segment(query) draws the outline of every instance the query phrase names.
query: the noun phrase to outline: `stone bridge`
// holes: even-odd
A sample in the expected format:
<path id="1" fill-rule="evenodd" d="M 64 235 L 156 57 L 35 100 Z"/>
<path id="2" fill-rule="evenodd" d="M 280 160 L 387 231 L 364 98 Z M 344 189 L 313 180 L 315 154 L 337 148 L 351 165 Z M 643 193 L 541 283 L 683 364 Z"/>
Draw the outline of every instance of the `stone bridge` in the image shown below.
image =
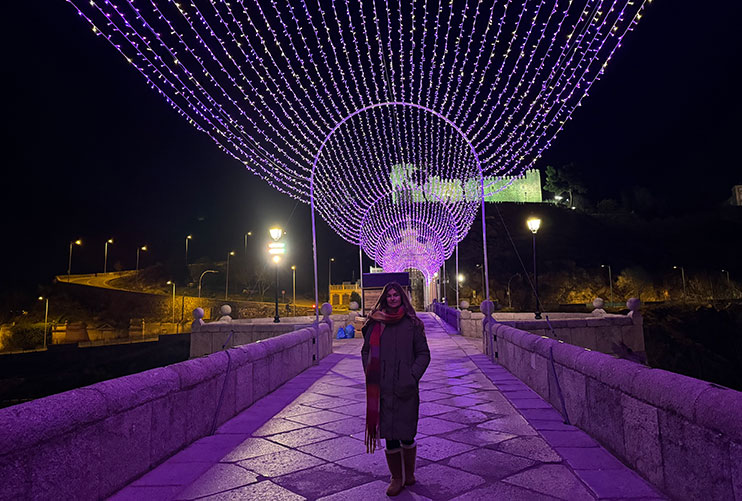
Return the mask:
<path id="1" fill-rule="evenodd" d="M 0 499 L 288 499 L 383 499 L 388 476 L 382 451 L 366 455 L 363 440 L 365 408 L 364 378 L 359 355 L 362 339 L 331 340 L 331 327 L 321 324 L 162 368 L 0 410 Z M 422 313 L 433 360 L 421 383 L 417 485 L 405 489 L 399 499 L 467 500 L 516 499 L 538 500 L 619 499 L 742 499 L 742 393 L 534 335 L 503 324 L 493 326 L 498 359 L 482 354 L 482 340 L 459 335 L 433 313 Z"/>

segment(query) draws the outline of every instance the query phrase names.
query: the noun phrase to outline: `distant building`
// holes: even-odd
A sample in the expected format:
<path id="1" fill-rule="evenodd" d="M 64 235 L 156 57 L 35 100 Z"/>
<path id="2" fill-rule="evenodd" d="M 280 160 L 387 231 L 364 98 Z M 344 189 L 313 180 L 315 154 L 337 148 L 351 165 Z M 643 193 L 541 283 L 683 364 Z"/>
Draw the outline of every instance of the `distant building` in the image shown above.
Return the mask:
<path id="1" fill-rule="evenodd" d="M 350 296 L 352 292 L 356 292 L 360 295 L 361 293 L 360 282 L 353 283 L 349 282 L 344 282 L 341 284 L 330 284 L 329 290 L 330 304 L 334 307 L 342 307 L 347 308 L 350 302 Z"/>
<path id="2" fill-rule="evenodd" d="M 392 186 L 395 190 L 393 197 L 403 199 L 411 196 L 413 202 L 422 202 L 437 201 L 442 202 L 479 201 L 482 193 L 482 186 L 480 178 L 460 179 L 443 179 L 437 176 L 429 176 L 423 184 L 417 184 L 415 175 L 417 170 L 413 165 L 403 164 L 393 165 L 390 174 L 390 179 Z M 484 197 L 486 202 L 507 202 L 538 203 L 542 202 L 541 178 L 539 169 L 531 169 L 516 177 L 508 176 L 488 176 L 484 178 Z"/>
<path id="3" fill-rule="evenodd" d="M 733 187 L 733 204 L 738 206 L 742 206 L 742 185 L 737 185 Z"/>

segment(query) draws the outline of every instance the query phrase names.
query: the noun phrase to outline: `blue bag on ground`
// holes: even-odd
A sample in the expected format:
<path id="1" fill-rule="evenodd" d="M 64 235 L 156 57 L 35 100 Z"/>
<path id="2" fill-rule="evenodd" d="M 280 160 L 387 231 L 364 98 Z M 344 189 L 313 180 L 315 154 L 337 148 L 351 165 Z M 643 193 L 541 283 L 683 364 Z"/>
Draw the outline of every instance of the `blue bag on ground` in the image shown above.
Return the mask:
<path id="1" fill-rule="evenodd" d="M 353 325 L 352 324 L 348 324 L 345 328 L 345 337 L 348 338 L 354 338 L 355 336 L 355 329 Z"/>
<path id="2" fill-rule="evenodd" d="M 344 329 L 341 326 L 338 330 L 337 335 L 336 334 L 337 339 L 344 339 L 346 338 L 346 334 Z"/>

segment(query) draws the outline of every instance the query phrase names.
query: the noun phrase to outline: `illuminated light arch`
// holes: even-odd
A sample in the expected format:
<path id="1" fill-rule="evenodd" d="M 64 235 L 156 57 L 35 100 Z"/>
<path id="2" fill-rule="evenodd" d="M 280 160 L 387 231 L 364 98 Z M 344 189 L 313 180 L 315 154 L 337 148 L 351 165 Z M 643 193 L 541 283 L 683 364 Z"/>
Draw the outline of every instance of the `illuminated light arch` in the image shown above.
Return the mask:
<path id="1" fill-rule="evenodd" d="M 388 103 L 405 103 L 402 108 L 381 118 L 379 127 L 363 117 L 331 148 L 334 164 L 354 165 L 355 158 L 365 157 L 359 167 L 367 177 L 375 173 L 378 144 L 367 138 L 382 137 L 392 149 L 397 136 L 415 131 L 419 138 L 414 165 L 423 165 L 447 151 L 457 160 L 465 147 L 474 152 L 481 177 L 504 176 L 517 177 L 536 162 L 580 106 L 626 36 L 637 25 L 651 0 L 455 0 L 451 2 L 356 0 L 308 3 L 304 0 L 190 0 L 186 2 L 151 0 L 68 0 L 98 36 L 104 37 L 168 104 L 198 130 L 208 135 L 221 149 L 278 190 L 314 207 L 315 172 L 326 143 L 336 139 L 338 125 L 376 109 L 390 109 Z M 466 143 L 442 132 L 435 136 L 433 121 L 444 119 Z M 426 118 L 416 117 L 415 125 L 405 119 L 411 109 L 427 110 Z M 334 227 L 353 227 L 351 214 L 342 213 Z M 467 161 L 452 160 L 454 168 L 467 168 Z M 344 239 L 354 243 L 353 232 L 340 232 Z M 435 150 L 424 146 L 432 141 L 444 146 Z M 332 224 L 327 206 L 319 211 Z M 410 130 L 396 130 L 400 118 Z"/>

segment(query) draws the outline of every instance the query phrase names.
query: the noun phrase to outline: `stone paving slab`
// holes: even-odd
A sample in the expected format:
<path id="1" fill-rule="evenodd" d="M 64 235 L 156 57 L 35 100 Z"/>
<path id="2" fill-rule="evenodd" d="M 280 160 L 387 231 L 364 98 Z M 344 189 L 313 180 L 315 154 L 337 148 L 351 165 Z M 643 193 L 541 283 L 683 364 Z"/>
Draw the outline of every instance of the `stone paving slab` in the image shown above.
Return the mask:
<path id="1" fill-rule="evenodd" d="M 431 365 L 421 381 L 421 399 L 418 441 L 417 485 L 406 488 L 396 500 L 534 500 L 665 499 L 660 493 L 581 430 L 563 423 L 560 414 L 522 382 L 480 353 L 480 342 L 454 335 L 432 314 L 421 314 L 431 350 Z M 363 444 L 365 409 L 364 376 L 360 359 L 362 339 L 334 340 L 334 353 L 262 399 L 219 428 L 216 434 L 197 441 L 116 494 L 110 499 L 185 500 L 199 499 L 220 500 L 256 499 L 285 500 L 384 500 L 389 476 L 383 450 L 367 455 Z"/>

